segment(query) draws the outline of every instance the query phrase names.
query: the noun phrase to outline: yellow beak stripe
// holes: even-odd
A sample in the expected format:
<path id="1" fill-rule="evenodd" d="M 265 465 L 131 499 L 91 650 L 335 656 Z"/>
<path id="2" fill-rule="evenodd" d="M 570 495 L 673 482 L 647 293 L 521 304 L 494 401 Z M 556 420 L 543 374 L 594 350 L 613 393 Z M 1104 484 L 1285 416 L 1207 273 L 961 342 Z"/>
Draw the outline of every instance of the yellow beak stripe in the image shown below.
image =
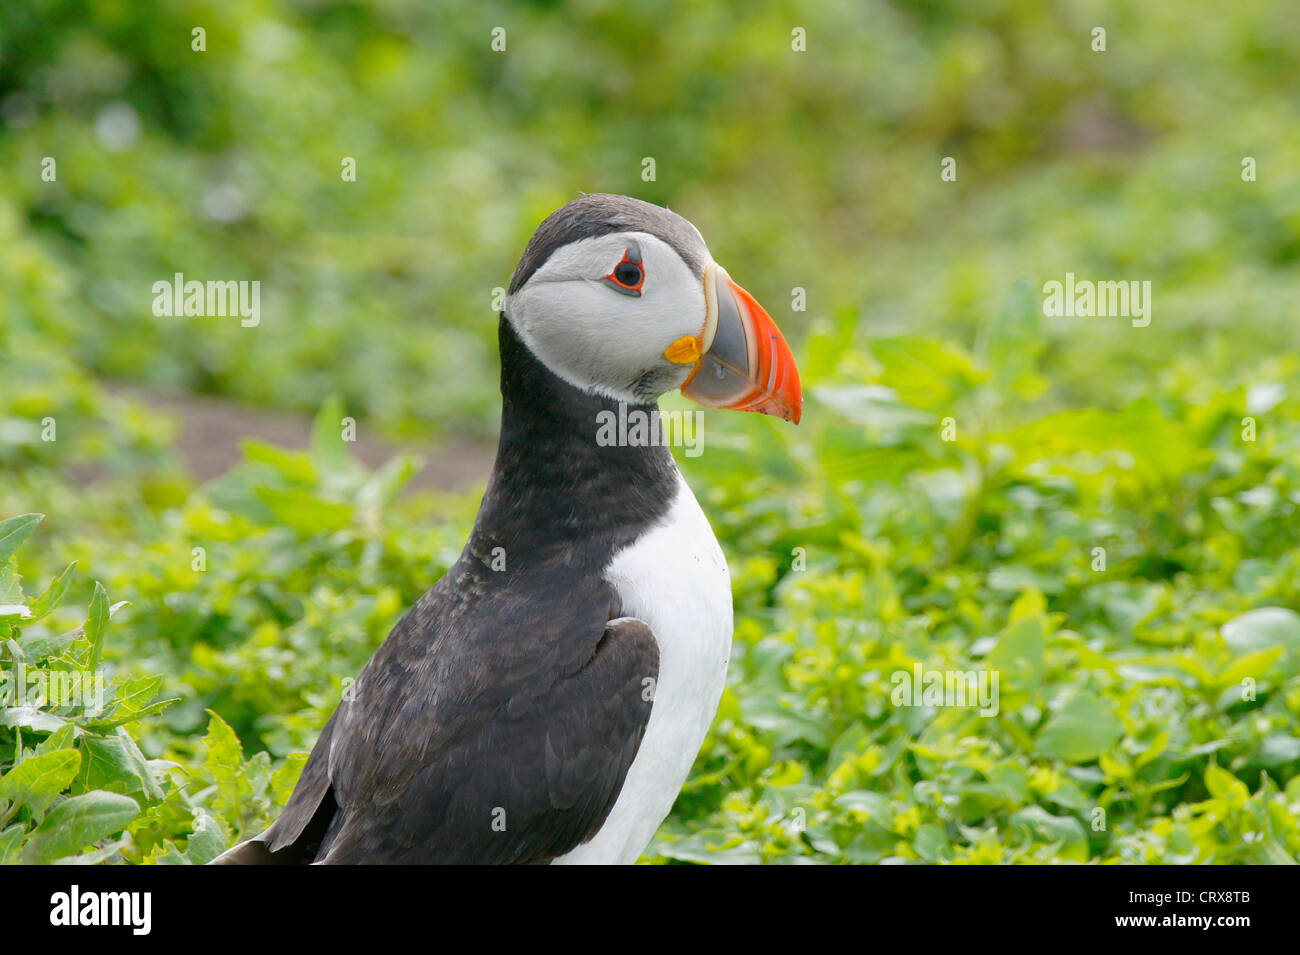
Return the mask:
<path id="1" fill-rule="evenodd" d="M 695 336 L 688 335 L 681 338 L 672 343 L 663 353 L 665 358 L 676 364 L 692 364 L 699 360 L 702 354 L 701 344 Z"/>

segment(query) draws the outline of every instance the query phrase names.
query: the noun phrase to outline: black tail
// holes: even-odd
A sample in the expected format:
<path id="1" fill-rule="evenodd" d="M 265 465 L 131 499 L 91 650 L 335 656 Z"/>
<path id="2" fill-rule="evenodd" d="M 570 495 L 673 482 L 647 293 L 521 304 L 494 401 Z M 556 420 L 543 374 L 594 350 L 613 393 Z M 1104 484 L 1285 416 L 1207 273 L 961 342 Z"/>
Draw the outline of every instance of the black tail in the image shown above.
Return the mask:
<path id="1" fill-rule="evenodd" d="M 272 852 L 260 838 L 255 838 L 236 845 L 208 863 L 210 865 L 270 865 L 303 864 L 303 860 L 299 859 L 291 848 L 280 852 Z"/>

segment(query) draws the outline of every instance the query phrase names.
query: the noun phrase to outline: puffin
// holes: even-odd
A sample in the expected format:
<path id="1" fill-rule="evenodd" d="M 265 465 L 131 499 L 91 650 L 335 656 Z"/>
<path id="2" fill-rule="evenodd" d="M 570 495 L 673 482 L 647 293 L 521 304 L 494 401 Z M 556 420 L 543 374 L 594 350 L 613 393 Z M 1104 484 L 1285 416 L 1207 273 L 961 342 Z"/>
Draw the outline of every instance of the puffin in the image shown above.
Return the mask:
<path id="1" fill-rule="evenodd" d="M 456 563 L 405 613 L 358 675 L 324 728 L 282 813 L 268 829 L 218 856 L 216 864 L 631 864 L 638 859 L 673 806 L 711 724 L 725 683 L 733 629 L 733 603 L 726 560 L 706 518 L 656 429 L 629 429 L 609 441 L 611 414 L 657 421 L 659 397 L 675 389 L 706 408 L 754 411 L 798 423 L 803 406 L 799 378 L 789 347 L 768 313 L 714 261 L 698 229 L 669 209 L 618 194 L 584 194 L 546 217 L 528 243 L 507 289 L 498 323 L 502 416 L 496 459 L 470 536 Z"/>

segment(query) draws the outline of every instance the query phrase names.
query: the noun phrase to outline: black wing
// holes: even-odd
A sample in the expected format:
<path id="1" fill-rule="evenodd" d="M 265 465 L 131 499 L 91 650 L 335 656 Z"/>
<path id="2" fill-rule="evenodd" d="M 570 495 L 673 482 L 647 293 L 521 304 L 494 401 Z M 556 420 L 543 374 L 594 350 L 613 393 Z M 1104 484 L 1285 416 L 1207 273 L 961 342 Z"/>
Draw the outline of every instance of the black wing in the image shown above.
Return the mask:
<path id="1" fill-rule="evenodd" d="M 594 836 L 612 808 L 648 722 L 659 660 L 657 641 L 645 621 L 620 616 L 615 592 L 597 577 L 578 584 L 558 570 L 501 586 L 474 558 L 464 558 L 407 613 L 363 671 L 325 729 L 282 816 L 259 840 L 277 856 L 332 863 L 524 863 L 549 861 Z"/>

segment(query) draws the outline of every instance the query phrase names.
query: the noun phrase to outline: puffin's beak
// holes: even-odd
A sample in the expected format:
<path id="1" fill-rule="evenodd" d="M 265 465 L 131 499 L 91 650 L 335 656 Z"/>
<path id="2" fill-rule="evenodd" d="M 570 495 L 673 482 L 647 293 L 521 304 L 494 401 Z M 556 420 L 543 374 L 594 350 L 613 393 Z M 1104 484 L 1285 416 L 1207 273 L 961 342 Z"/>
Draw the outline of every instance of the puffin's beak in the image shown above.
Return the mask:
<path id="1" fill-rule="evenodd" d="M 788 346 L 772 319 L 750 294 L 731 280 L 724 269 L 712 262 L 705 269 L 706 322 L 700 339 L 676 341 L 664 354 L 677 363 L 694 362 L 693 372 L 681 388 L 683 395 L 704 406 L 766 413 L 797 423 L 801 419 L 802 397 L 797 369 Z"/>

